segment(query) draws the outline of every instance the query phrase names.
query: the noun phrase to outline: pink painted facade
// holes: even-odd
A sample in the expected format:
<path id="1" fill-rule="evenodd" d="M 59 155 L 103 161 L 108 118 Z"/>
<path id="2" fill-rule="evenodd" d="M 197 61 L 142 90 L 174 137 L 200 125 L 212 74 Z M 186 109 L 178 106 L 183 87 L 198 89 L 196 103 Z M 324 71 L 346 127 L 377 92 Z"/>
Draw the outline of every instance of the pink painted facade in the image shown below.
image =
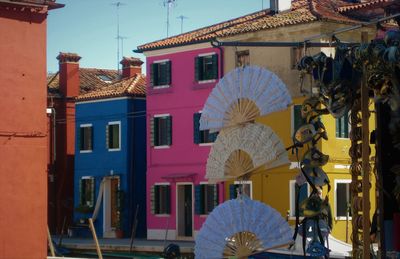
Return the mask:
<path id="1" fill-rule="evenodd" d="M 210 150 L 211 144 L 194 144 L 194 131 L 193 114 L 201 111 L 208 96 L 218 80 L 211 80 L 211 82 L 196 82 L 195 77 L 195 57 L 203 54 L 214 53 L 218 55 L 218 78 L 222 78 L 221 63 L 221 54 L 218 48 L 206 48 L 194 49 L 163 55 L 154 56 L 147 52 L 147 71 L 149 71 L 152 63 L 162 60 L 171 60 L 171 83 L 169 88 L 153 89 L 150 83 L 150 76 L 147 77 L 147 190 L 147 226 L 149 239 L 164 239 L 165 231 L 168 225 L 168 239 L 193 239 L 207 216 L 195 214 L 194 193 L 194 186 L 207 181 L 204 177 L 206 169 L 206 163 Z M 177 217 L 178 205 L 177 186 L 181 184 L 192 185 L 192 220 L 193 235 L 183 237 L 178 232 L 179 217 Z M 164 114 L 172 115 L 172 144 L 168 147 L 153 147 L 150 142 L 151 136 L 151 125 L 150 120 L 155 116 Z M 171 193 L 170 215 L 156 215 L 151 212 L 151 187 L 155 184 L 169 184 Z M 218 196 L 219 202 L 224 200 L 223 184 L 219 184 Z"/>

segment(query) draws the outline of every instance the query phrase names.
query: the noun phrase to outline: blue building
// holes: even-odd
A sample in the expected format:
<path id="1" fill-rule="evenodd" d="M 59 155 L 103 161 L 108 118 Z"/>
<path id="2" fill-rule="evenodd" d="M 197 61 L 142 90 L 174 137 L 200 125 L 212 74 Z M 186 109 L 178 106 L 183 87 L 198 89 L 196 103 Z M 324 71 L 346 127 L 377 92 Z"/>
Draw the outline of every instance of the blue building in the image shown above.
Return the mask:
<path id="1" fill-rule="evenodd" d="M 141 73 L 141 66 L 143 62 L 136 58 L 125 58 L 120 62 L 123 66 L 121 79 L 115 82 L 110 80 L 108 85 L 91 92 L 79 95 L 76 99 L 76 113 L 75 117 L 76 125 L 75 159 L 74 194 L 74 221 L 83 223 L 90 217 L 94 218 L 95 227 L 98 236 L 110 238 L 131 235 L 135 217 L 135 211 L 138 210 L 136 237 L 145 237 L 146 233 L 145 197 L 146 193 L 146 118 L 145 77 Z M 107 82 L 109 78 L 105 77 L 101 79 Z"/>

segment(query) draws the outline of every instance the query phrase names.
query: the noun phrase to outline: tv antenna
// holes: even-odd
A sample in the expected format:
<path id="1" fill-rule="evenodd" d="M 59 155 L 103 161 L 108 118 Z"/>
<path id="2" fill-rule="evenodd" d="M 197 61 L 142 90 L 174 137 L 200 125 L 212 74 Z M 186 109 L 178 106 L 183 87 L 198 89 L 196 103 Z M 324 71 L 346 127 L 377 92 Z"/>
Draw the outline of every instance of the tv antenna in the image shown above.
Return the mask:
<path id="1" fill-rule="evenodd" d="M 178 0 L 163 0 L 163 4 L 167 9 L 167 38 L 169 35 L 169 27 L 170 23 L 169 22 L 169 18 L 170 10 L 171 8 L 176 6 L 176 1 Z"/>
<path id="2" fill-rule="evenodd" d="M 127 4 L 117 1 L 119 2 L 111 3 L 116 7 L 117 23 L 117 37 L 116 35 L 117 43 L 117 67 L 118 73 L 120 70 L 120 41 L 121 39 L 123 43 L 123 38 L 125 38 L 120 35 L 119 13 L 120 7 Z"/>
<path id="3" fill-rule="evenodd" d="M 121 43 L 121 57 L 119 59 L 119 63 L 124 55 L 124 46 L 123 44 L 125 39 L 128 39 L 128 37 L 126 37 L 119 35 L 121 36 L 116 37 L 116 39 L 120 38 L 119 39 Z"/>
<path id="4" fill-rule="evenodd" d="M 176 18 L 181 20 L 181 33 L 183 33 L 183 23 L 184 19 L 188 19 L 188 17 L 181 15 Z"/>

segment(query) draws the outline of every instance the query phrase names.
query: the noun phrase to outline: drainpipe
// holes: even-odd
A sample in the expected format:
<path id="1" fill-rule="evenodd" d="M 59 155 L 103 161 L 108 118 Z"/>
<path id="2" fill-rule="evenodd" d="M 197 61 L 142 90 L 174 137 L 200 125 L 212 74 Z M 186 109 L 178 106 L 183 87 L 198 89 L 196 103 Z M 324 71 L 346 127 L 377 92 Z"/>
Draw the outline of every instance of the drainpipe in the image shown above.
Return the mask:
<path id="1" fill-rule="evenodd" d="M 220 57 L 220 77 L 221 79 L 224 75 L 224 49 L 215 42 L 215 39 L 211 41 L 211 45 L 215 48 L 217 48 L 219 49 Z M 220 185 L 221 188 L 219 189 L 225 190 L 225 182 L 221 182 Z M 225 192 L 222 192 L 221 199 L 222 197 L 222 203 L 225 199 Z"/>

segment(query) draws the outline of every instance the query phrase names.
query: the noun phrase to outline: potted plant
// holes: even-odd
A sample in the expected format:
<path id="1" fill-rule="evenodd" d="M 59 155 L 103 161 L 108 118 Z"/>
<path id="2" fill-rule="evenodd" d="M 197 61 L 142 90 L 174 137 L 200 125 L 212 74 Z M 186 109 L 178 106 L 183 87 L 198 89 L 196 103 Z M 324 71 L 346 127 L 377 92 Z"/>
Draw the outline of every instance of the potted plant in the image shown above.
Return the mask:
<path id="1" fill-rule="evenodd" d="M 116 238 L 123 238 L 123 234 L 122 223 L 123 222 L 122 215 L 123 206 L 124 198 L 124 192 L 121 190 L 117 190 L 116 197 L 117 200 L 116 205 L 117 212 L 116 213 L 117 218 L 116 222 L 115 231 Z"/>

